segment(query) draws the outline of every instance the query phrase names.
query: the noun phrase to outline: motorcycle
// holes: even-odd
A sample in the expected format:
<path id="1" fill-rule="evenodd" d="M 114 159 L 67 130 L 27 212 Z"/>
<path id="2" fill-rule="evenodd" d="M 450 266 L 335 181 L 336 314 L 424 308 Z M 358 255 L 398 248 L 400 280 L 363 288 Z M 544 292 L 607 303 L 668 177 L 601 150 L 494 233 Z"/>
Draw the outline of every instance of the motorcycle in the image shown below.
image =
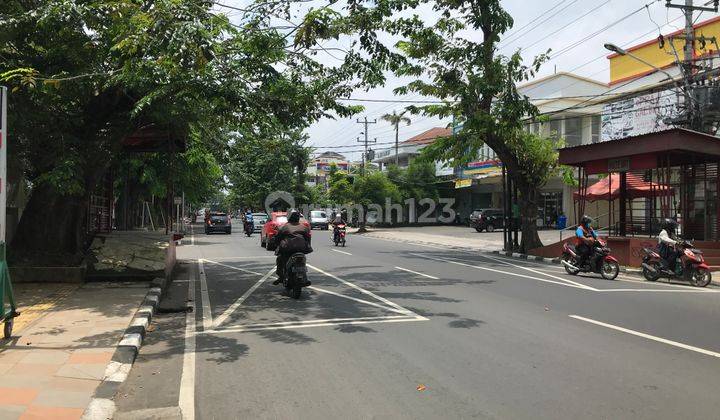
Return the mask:
<path id="1" fill-rule="evenodd" d="M 675 271 L 673 272 L 666 268 L 666 262 L 656 250 L 647 248 L 643 248 L 644 253 L 642 266 L 645 279 L 653 282 L 663 277 L 670 279 L 681 279 L 688 282 L 692 285 L 698 287 L 705 287 L 711 282 L 712 278 L 709 267 L 705 262 L 701 251 L 695 248 L 692 241 L 682 241 L 676 245 L 682 251 L 675 265 Z"/>
<path id="2" fill-rule="evenodd" d="M 342 247 L 345 247 L 346 241 L 346 225 L 344 224 L 339 224 L 335 227 L 334 231 L 333 240 L 335 247 L 342 243 Z"/>
<path id="3" fill-rule="evenodd" d="M 308 281 L 307 276 L 306 257 L 304 253 L 299 252 L 291 255 L 286 265 L 283 285 L 292 298 L 299 299 L 301 295 L 302 288 L 311 285 L 310 281 Z"/>
<path id="4" fill-rule="evenodd" d="M 252 221 L 245 221 L 244 224 L 244 230 L 245 234 L 249 237 L 251 236 L 254 230 L 254 222 Z"/>
<path id="5" fill-rule="evenodd" d="M 610 255 L 610 248 L 607 247 L 607 243 L 601 239 L 597 239 L 590 256 L 585 259 L 584 263 L 580 266 L 580 258 L 574 245 L 565 242 L 561 261 L 564 266 L 567 273 L 572 275 L 576 275 L 581 272 L 588 272 L 599 273 L 605 280 L 613 280 L 619 275 L 619 264 L 617 259 Z"/>

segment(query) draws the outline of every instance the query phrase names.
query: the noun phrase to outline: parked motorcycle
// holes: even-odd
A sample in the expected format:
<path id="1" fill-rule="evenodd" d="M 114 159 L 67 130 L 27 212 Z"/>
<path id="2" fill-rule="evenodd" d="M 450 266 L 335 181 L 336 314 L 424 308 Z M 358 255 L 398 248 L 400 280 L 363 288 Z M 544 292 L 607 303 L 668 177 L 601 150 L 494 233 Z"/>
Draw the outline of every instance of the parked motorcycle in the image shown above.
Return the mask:
<path id="1" fill-rule="evenodd" d="M 250 221 L 245 221 L 244 224 L 244 230 L 245 234 L 249 237 L 251 236 L 254 230 L 254 222 Z"/>
<path id="2" fill-rule="evenodd" d="M 607 243 L 601 239 L 597 239 L 594 246 L 592 248 L 592 252 L 590 256 L 586 258 L 581 267 L 580 264 L 580 258 L 574 245 L 570 244 L 566 242 L 563 247 L 563 252 L 561 261 L 564 266 L 567 273 L 572 275 L 576 275 L 581 272 L 588 272 L 599 273 L 605 280 L 613 280 L 619 275 L 619 264 L 617 259 L 610 255 L 611 249 L 607 247 Z"/>
<path id="3" fill-rule="evenodd" d="M 681 241 L 676 246 L 682 251 L 676 262 L 674 272 L 669 270 L 665 261 L 656 250 L 646 248 L 642 249 L 644 253 L 642 266 L 644 278 L 649 281 L 656 281 L 660 278 L 676 279 L 680 279 L 688 282 L 692 285 L 698 287 L 705 287 L 711 282 L 712 278 L 709 267 L 705 262 L 701 251 L 695 248 L 692 241 Z"/>
<path id="4" fill-rule="evenodd" d="M 299 252 L 291 255 L 285 268 L 285 273 L 283 285 L 292 298 L 297 299 L 301 296 L 302 288 L 311 284 L 307 279 L 307 275 L 306 258 L 305 254 Z"/>
<path id="5" fill-rule="evenodd" d="M 335 227 L 334 231 L 333 240 L 335 246 L 338 246 L 340 243 L 344 248 L 346 244 L 346 225 L 344 224 L 339 224 Z"/>

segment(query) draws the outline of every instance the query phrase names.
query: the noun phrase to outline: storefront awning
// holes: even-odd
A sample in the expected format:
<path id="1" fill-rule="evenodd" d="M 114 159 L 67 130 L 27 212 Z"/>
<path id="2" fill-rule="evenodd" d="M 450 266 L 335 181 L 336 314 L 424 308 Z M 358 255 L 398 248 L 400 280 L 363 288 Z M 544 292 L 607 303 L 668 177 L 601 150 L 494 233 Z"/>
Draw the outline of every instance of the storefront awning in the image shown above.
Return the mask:
<path id="1" fill-rule="evenodd" d="M 573 194 L 574 199 L 578 200 L 582 198 L 586 201 L 591 202 L 603 200 L 605 201 L 614 200 L 620 197 L 620 188 L 621 182 L 619 173 L 614 173 L 593 185 L 588 187 L 585 193 L 575 192 Z M 626 178 L 627 187 L 626 192 L 627 199 L 644 198 L 651 198 L 670 195 L 674 193 L 673 188 L 666 185 L 645 181 L 638 176 L 631 173 L 627 173 Z"/>

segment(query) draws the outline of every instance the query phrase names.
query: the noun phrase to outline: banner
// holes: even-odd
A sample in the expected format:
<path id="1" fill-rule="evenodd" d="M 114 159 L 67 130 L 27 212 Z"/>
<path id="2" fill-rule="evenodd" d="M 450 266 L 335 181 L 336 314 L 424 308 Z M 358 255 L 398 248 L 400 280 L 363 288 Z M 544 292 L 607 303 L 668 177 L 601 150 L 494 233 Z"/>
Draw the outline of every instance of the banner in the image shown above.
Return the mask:
<path id="1" fill-rule="evenodd" d="M 609 141 L 666 130 L 672 128 L 666 121 L 678 117 L 681 113 L 680 107 L 681 105 L 675 90 L 666 90 L 606 104 L 603 106 L 601 132 L 601 141 Z"/>

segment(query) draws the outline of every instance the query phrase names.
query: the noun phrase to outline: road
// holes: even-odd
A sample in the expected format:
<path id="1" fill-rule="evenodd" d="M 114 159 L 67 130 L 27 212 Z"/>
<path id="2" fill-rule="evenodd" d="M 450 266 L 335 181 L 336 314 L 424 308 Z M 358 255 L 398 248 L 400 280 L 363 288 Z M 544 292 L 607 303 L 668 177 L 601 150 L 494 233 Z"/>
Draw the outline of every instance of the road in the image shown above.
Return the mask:
<path id="1" fill-rule="evenodd" d="M 287 297 L 281 287 L 272 285 L 273 254 L 259 247 L 258 236 L 197 235 L 179 251 L 184 261 L 167 298 L 182 306 L 186 298 L 194 301 L 195 312 L 159 314 L 128 380 L 117 395 L 118 418 L 145 418 L 152 413 L 201 419 L 437 419 L 457 418 L 568 419 L 585 418 L 610 419 L 717 418 L 720 411 L 720 296 L 718 288 L 696 289 L 677 284 L 645 283 L 626 276 L 612 282 L 595 277 L 571 277 L 558 268 L 466 252 L 350 235 L 346 249 L 332 246 L 328 232 L 313 231 L 314 253 L 309 256 L 311 286 L 298 301 Z"/>

